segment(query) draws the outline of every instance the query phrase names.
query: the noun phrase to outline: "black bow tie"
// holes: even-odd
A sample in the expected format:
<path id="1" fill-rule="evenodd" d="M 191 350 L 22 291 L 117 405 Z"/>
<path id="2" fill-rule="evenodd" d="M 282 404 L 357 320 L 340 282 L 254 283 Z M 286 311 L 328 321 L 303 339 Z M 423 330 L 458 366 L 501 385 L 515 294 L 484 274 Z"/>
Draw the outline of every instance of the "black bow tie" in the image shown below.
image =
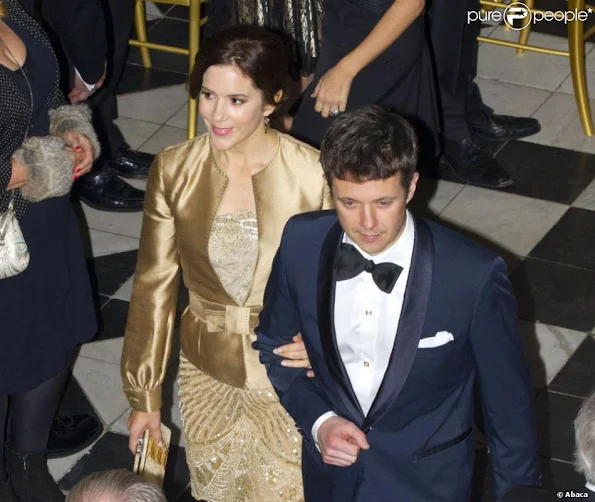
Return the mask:
<path id="1" fill-rule="evenodd" d="M 388 294 L 391 293 L 403 268 L 395 264 L 387 262 L 376 264 L 371 260 L 367 260 L 354 246 L 350 244 L 342 243 L 340 249 L 338 256 L 337 269 L 337 281 L 341 281 L 351 279 L 365 271 L 372 274 L 372 278 L 380 290 Z"/>

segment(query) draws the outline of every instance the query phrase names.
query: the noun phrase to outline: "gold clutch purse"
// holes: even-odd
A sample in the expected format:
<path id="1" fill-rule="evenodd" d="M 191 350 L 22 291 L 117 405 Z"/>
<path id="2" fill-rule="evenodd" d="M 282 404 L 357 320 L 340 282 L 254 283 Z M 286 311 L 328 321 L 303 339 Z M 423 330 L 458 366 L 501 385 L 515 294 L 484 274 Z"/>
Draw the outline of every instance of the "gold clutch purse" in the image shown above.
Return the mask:
<path id="1" fill-rule="evenodd" d="M 134 473 L 146 478 L 162 487 L 165 475 L 171 438 L 171 430 L 166 426 L 161 423 L 161 433 L 164 446 L 161 448 L 156 445 L 148 430 L 144 433 L 143 438 L 139 440 L 135 456 L 133 470 Z"/>

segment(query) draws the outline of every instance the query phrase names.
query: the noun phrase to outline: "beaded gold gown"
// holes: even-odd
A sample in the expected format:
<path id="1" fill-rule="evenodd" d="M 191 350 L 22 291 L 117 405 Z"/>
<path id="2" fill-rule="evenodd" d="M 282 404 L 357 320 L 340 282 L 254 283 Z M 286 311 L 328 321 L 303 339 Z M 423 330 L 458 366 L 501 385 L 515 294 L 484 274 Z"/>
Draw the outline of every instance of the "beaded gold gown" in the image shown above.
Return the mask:
<path id="1" fill-rule="evenodd" d="M 295 429 L 293 421 L 280 404 L 273 389 L 254 389 L 238 388 L 215 379 L 198 369 L 181 353 L 180 359 L 179 388 L 180 404 L 186 442 L 186 453 L 191 475 L 193 498 L 215 502 L 297 502 L 303 500 L 300 460 L 301 454 L 301 438 Z M 209 259 L 222 285 L 233 300 L 239 305 L 243 305 L 250 291 L 258 254 L 258 231 L 255 211 L 242 210 L 226 215 L 216 216 L 209 239 Z"/>

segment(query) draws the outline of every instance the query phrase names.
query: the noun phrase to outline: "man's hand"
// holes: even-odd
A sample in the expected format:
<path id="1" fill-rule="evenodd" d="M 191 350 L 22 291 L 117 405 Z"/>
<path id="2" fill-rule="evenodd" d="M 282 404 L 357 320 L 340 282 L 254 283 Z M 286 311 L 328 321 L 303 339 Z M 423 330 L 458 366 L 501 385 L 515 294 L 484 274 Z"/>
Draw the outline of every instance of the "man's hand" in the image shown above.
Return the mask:
<path id="1" fill-rule="evenodd" d="M 323 460 L 326 464 L 345 467 L 349 466 L 355 463 L 361 449 L 368 450 L 369 446 L 366 436 L 355 424 L 343 418 L 334 416 L 327 419 L 319 426 L 317 433 L 317 438 Z"/>
<path id="2" fill-rule="evenodd" d="M 81 102 L 87 100 L 91 94 L 92 94 L 102 86 L 105 80 L 106 74 L 106 65 L 104 71 L 104 72 L 99 81 L 95 85 L 95 90 L 90 91 L 83 80 L 77 72 L 75 72 L 74 83 L 73 87 L 70 92 L 68 96 L 70 103 L 73 104 Z"/>

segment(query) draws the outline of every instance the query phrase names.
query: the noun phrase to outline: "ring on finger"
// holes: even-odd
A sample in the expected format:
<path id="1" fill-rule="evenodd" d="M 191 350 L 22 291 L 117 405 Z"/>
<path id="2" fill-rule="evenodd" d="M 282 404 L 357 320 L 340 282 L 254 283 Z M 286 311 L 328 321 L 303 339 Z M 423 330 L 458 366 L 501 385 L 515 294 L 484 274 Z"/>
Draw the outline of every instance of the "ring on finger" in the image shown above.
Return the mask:
<path id="1" fill-rule="evenodd" d="M 338 116 L 340 114 L 340 110 L 338 109 L 334 109 L 330 111 L 330 115 L 334 117 Z"/>

